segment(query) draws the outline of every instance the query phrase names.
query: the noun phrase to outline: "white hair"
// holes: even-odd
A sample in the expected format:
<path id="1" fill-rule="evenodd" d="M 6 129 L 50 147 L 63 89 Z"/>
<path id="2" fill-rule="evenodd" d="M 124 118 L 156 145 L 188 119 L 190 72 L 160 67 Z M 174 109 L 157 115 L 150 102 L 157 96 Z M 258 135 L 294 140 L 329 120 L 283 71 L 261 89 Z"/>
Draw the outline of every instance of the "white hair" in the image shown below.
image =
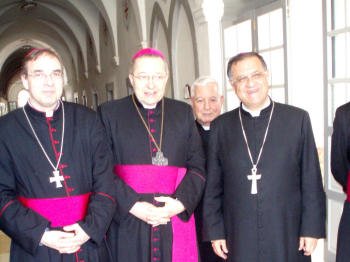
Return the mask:
<path id="1" fill-rule="evenodd" d="M 221 90 L 218 85 L 218 83 L 213 77 L 209 76 L 200 76 L 195 80 L 191 86 L 191 88 L 190 93 L 192 98 L 194 97 L 195 89 L 196 87 L 201 86 L 207 86 L 209 84 L 214 84 L 216 85 L 218 94 L 221 95 Z"/>

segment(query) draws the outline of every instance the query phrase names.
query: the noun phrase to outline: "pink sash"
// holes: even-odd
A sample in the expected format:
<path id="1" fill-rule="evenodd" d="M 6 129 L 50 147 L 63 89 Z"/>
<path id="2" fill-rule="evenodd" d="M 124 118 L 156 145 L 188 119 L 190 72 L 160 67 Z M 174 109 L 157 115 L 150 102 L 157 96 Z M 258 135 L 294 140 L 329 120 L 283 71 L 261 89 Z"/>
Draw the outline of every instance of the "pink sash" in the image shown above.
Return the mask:
<path id="1" fill-rule="evenodd" d="M 116 165 L 114 168 L 114 172 L 138 193 L 150 193 L 173 194 L 184 177 L 186 173 L 186 168 L 181 168 L 173 166 L 138 165 Z M 198 258 L 195 225 L 194 217 L 192 214 L 188 222 L 184 222 L 176 216 L 171 218 L 173 233 L 172 262 L 198 262 Z"/>
<path id="2" fill-rule="evenodd" d="M 33 210 L 51 222 L 51 227 L 62 227 L 68 225 L 73 224 L 85 218 L 88 204 L 91 193 L 87 193 L 82 195 L 66 197 L 58 198 L 26 198 L 19 196 L 18 199 L 22 205 Z"/>

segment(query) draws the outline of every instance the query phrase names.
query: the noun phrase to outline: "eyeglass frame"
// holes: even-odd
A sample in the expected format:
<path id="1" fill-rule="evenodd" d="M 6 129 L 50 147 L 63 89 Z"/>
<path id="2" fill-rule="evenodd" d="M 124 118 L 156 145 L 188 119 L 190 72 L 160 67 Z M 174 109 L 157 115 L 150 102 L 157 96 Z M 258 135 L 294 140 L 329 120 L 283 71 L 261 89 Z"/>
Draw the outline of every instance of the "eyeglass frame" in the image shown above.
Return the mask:
<path id="1" fill-rule="evenodd" d="M 249 81 L 258 82 L 262 80 L 263 78 L 267 76 L 268 72 L 266 71 L 262 72 L 260 71 L 256 71 L 247 75 L 240 76 L 234 80 L 235 79 L 230 79 L 231 84 L 234 85 L 242 86 L 247 84 L 248 82 Z"/>
<path id="2" fill-rule="evenodd" d="M 146 82 L 150 82 L 151 79 L 153 83 L 155 82 L 159 82 L 167 78 L 167 74 L 163 75 L 164 74 L 160 75 L 149 75 L 139 74 L 141 75 L 130 74 L 134 77 L 140 81 L 145 83 Z"/>
<path id="3" fill-rule="evenodd" d="M 51 80 L 56 81 L 63 79 L 64 73 L 62 70 L 55 70 L 48 74 L 41 71 L 35 71 L 32 73 L 26 73 L 27 76 L 30 76 L 37 80 L 43 81 L 48 79 L 49 76 Z"/>

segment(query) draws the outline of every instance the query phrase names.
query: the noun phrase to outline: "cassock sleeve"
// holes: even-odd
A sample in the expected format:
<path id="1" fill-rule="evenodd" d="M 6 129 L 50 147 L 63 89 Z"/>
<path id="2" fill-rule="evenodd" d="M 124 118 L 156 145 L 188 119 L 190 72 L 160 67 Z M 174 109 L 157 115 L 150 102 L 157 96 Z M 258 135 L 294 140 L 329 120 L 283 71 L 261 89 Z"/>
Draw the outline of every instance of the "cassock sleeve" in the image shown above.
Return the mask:
<path id="1" fill-rule="evenodd" d="M 345 193 L 347 189 L 347 181 L 349 169 L 349 157 L 348 159 L 349 151 L 349 134 L 350 134 L 349 111 L 345 107 L 341 107 L 336 110 L 335 118 L 333 124 L 333 129 L 331 149 L 331 170 L 334 177 L 342 186 Z"/>
<path id="2" fill-rule="evenodd" d="M 0 228 L 11 238 L 25 250 L 29 253 L 34 255 L 44 232 L 47 227 L 49 227 L 49 221 L 48 221 L 30 209 L 26 208 L 17 200 L 17 196 L 15 172 L 15 167 L 11 158 L 10 151 L 2 140 L 0 140 Z"/>
<path id="3" fill-rule="evenodd" d="M 225 239 L 225 233 L 223 213 L 223 184 L 222 169 L 219 157 L 220 152 L 219 129 L 215 121 L 211 124 L 211 128 L 207 154 L 208 163 L 207 164 L 207 182 L 206 187 L 204 192 L 203 203 L 203 240 L 208 241 L 220 239 Z"/>
<path id="4" fill-rule="evenodd" d="M 185 117 L 186 125 L 189 131 L 188 140 L 188 145 L 186 165 L 187 171 L 183 179 L 174 193 L 173 197 L 178 199 L 185 207 L 185 211 L 179 214 L 178 217 L 183 220 L 188 220 L 194 211 L 198 204 L 202 196 L 203 191 L 205 184 L 205 158 L 203 149 L 201 139 L 199 135 L 191 109 L 189 108 Z"/>
<path id="5" fill-rule="evenodd" d="M 89 137 L 91 151 L 92 185 L 92 194 L 90 198 L 87 214 L 84 221 L 79 222 L 80 225 L 95 243 L 100 244 L 104 237 L 114 214 L 116 206 L 116 194 L 113 185 L 113 180 L 114 176 L 112 170 L 112 157 L 106 138 L 105 131 L 97 115 L 96 116 L 95 121 L 91 126 Z"/>
<path id="6" fill-rule="evenodd" d="M 114 175 L 114 189 L 118 205 L 117 206 L 116 211 L 114 215 L 114 220 L 118 222 L 128 215 L 130 210 L 135 203 L 140 199 L 140 196 L 129 186 L 121 179 L 116 175 Z M 109 150 L 113 150 L 113 146 L 111 130 L 110 125 L 111 121 L 109 119 L 109 113 L 107 109 L 101 105 L 98 109 L 99 116 L 102 121 L 106 134 Z M 113 165 L 111 168 L 113 169 Z"/>
<path id="7" fill-rule="evenodd" d="M 315 143 L 310 120 L 309 115 L 305 112 L 302 123 L 301 157 L 300 161 L 302 205 L 302 211 L 300 236 L 319 238 L 325 238 L 325 219 L 326 215 L 325 208 L 325 194 L 323 188 L 322 179 L 316 146 Z"/>

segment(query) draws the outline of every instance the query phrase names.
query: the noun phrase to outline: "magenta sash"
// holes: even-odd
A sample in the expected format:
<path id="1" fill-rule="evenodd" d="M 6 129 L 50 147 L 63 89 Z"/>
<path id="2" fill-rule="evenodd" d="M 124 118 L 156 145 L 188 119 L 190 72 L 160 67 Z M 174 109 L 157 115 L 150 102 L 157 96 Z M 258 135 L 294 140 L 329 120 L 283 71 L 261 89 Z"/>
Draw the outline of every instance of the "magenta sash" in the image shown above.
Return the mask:
<path id="1" fill-rule="evenodd" d="M 150 193 L 173 194 L 184 177 L 186 173 L 186 168 L 181 168 L 173 166 L 138 165 L 116 165 L 114 168 L 114 172 L 131 187 L 138 193 Z M 171 218 L 173 233 L 172 262 L 198 262 L 198 258 L 196 237 L 195 222 L 194 217 L 192 214 L 188 222 L 184 222 L 176 216 Z"/>
<path id="2" fill-rule="evenodd" d="M 85 218 L 89 201 L 91 193 L 87 193 L 82 195 L 66 197 L 58 198 L 26 198 L 19 196 L 18 199 L 22 205 L 26 207 L 31 209 L 45 218 L 51 222 L 51 227 L 61 227 L 72 224 L 76 223 L 76 222 Z"/>

